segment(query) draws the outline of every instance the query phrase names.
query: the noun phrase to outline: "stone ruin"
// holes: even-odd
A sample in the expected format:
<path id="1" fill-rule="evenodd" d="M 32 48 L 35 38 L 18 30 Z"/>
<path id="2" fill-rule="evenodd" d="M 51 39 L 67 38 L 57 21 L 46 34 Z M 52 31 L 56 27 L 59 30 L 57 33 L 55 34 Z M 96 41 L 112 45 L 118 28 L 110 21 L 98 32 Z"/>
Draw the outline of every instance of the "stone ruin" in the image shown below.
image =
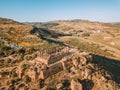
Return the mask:
<path id="1" fill-rule="evenodd" d="M 19 77 L 22 78 L 22 76 L 27 75 L 34 81 L 38 79 L 44 79 L 48 78 L 48 77 L 53 75 L 57 73 L 67 69 L 73 66 L 75 66 L 77 68 L 79 63 L 75 57 L 80 57 L 81 55 L 80 53 L 70 49 L 71 48 L 65 47 L 67 48 L 59 47 L 54 47 L 54 48 L 39 52 L 38 57 L 33 60 L 27 61 L 26 64 L 28 69 L 24 71 L 26 72 L 23 75 L 23 71 L 19 69 L 18 68 Z M 81 58 L 81 61 L 86 61 L 85 58 Z"/>
<path id="2" fill-rule="evenodd" d="M 53 75 L 59 72 L 64 70 L 67 65 L 68 67 L 68 64 L 72 64 L 66 61 L 66 60 L 72 56 L 72 52 L 70 52 L 68 46 L 67 48 L 59 47 L 54 47 L 54 48 L 42 51 L 39 52 L 38 57 L 33 60 L 31 60 L 24 63 L 26 64 L 28 69 L 24 71 L 24 75 L 23 72 L 23 70 L 22 69 L 18 69 L 18 72 L 16 73 L 19 73 L 19 78 L 21 78 L 25 75 L 27 75 L 34 81 L 38 79 L 44 79 L 48 78 L 48 77 Z"/>
<path id="3" fill-rule="evenodd" d="M 49 50 L 50 49 L 40 52 L 38 57 L 36 59 L 45 64 L 48 65 L 55 63 L 61 60 L 61 59 L 69 54 L 69 48 L 68 48 L 57 47 L 53 48 Z"/>
<path id="4" fill-rule="evenodd" d="M 7 70 L 1 70 L 0 77 L 1 78 L 6 78 L 4 77 L 10 78 L 8 77 L 13 77 L 13 75 L 11 75 L 16 73 L 20 79 L 24 80 L 26 83 L 26 76 L 30 77 L 32 84 L 36 83 L 40 79 L 45 79 L 57 73 L 67 69 L 67 71 L 69 72 L 64 73 L 62 77 L 60 77 L 60 79 L 62 78 L 63 80 L 70 78 L 71 84 L 70 82 L 71 87 L 70 85 L 71 90 L 91 90 L 87 88 L 93 88 L 94 83 L 96 83 L 96 86 L 99 88 L 101 88 L 101 84 L 103 84 L 103 86 L 101 90 L 108 90 L 107 87 L 110 90 L 118 90 L 114 88 L 117 88 L 115 83 L 113 81 L 112 83 L 112 78 L 108 71 L 107 73 L 95 64 L 91 63 L 93 59 L 92 54 L 78 51 L 78 50 L 67 48 L 59 48 L 58 50 L 58 47 L 55 49 L 55 48 L 50 50 L 42 51 L 44 52 L 39 52 L 39 56 L 35 59 L 33 60 L 25 61 L 22 63 L 20 63 L 19 67 L 13 68 L 13 69 L 9 71 L 9 69 Z M 58 82 L 56 82 L 60 84 L 57 87 L 57 88 L 62 87 L 63 84 Z M 24 68 L 22 67 L 21 69 L 21 66 L 24 66 Z M 11 72 L 10 74 L 9 76 L 9 72 Z M 110 83 L 108 81 L 109 79 Z M 106 81 L 108 83 L 106 84 Z M 70 68 L 68 69 L 66 68 Z M 63 90 L 62 88 L 61 90 Z M 57 49 L 57 52 L 56 50 Z M 42 53 L 44 54 L 41 54 Z M 66 78 L 63 78 L 64 77 Z M 115 86 L 112 86 L 113 85 Z"/>
<path id="5" fill-rule="evenodd" d="M 36 60 L 42 62 L 45 66 L 46 64 L 46 68 L 41 70 L 40 75 L 39 79 L 40 78 L 43 78 L 44 79 L 59 72 L 64 70 L 65 68 L 64 62 L 67 60 L 68 56 L 72 55 L 71 54 L 69 51 L 69 48 L 66 48 L 56 47 L 51 50 L 49 50 L 49 49 L 45 51 L 44 56 L 43 53 L 42 55 L 40 51 L 40 56 L 36 58 Z"/>

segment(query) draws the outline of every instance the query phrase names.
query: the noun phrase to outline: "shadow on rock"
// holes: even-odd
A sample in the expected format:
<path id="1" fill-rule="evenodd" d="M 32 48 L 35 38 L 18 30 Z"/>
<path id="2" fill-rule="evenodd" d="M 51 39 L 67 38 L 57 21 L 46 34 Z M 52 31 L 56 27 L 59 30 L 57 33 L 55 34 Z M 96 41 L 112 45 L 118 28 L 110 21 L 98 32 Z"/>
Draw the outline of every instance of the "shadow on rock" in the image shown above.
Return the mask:
<path id="1" fill-rule="evenodd" d="M 94 84 L 92 80 L 85 79 L 79 82 L 83 83 L 82 84 L 83 90 L 91 90 L 93 88 Z"/>

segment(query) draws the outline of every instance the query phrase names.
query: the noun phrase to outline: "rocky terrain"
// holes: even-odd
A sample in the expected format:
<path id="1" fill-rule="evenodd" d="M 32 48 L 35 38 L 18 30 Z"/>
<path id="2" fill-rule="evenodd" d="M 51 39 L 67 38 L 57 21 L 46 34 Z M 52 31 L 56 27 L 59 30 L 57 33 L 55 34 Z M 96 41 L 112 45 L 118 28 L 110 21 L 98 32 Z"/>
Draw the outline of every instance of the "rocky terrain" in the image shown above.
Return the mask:
<path id="1" fill-rule="evenodd" d="M 120 64 L 120 60 L 119 53 L 120 55 L 119 46 L 119 42 L 120 24 L 113 24 L 107 23 L 93 22 L 82 20 L 60 21 L 53 21 L 45 23 L 34 23 L 24 24 L 14 21 L 10 19 L 0 18 L 0 76 L 0 90 L 120 90 L 120 70 L 119 72 Z"/>
<path id="2" fill-rule="evenodd" d="M 97 46 L 103 50 L 108 50 L 106 51 L 113 54 L 118 57 L 119 57 L 120 50 L 119 49 L 120 44 L 119 46 L 120 39 L 119 41 L 120 37 L 120 24 L 118 23 L 105 23 L 95 22 L 91 22 L 86 20 L 82 20 L 76 19 L 78 20 L 69 20 L 63 21 L 65 20 L 57 21 L 53 21 L 46 23 L 42 23 L 44 24 L 39 23 L 33 24 L 37 27 L 44 27 L 42 28 L 46 27 L 51 30 L 62 32 L 65 34 L 70 34 L 71 36 L 64 37 L 60 38 L 60 40 L 65 41 L 69 39 L 79 39 L 77 40 L 83 41 L 88 43 L 93 44 Z"/>

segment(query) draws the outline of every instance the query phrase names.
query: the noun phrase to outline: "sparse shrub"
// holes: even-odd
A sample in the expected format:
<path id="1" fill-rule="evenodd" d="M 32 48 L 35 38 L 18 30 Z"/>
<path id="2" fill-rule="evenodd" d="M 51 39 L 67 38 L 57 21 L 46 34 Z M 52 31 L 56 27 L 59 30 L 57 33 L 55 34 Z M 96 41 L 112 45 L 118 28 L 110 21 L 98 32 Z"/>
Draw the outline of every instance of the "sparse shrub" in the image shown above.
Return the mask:
<path id="1" fill-rule="evenodd" d="M 11 27 L 10 27 L 8 31 L 9 34 L 13 33 L 11 32 L 15 30 L 15 28 Z"/>
<path id="2" fill-rule="evenodd" d="M 0 53 L 0 57 L 2 57 L 6 54 L 3 53 L 5 52 L 1 50 Z"/>
<path id="3" fill-rule="evenodd" d="M 14 78 L 9 81 L 10 85 L 14 85 L 18 84 L 18 82 L 22 79 L 20 79 L 16 77 L 17 78 Z"/>
<path id="4" fill-rule="evenodd" d="M 8 85 L 10 85 L 10 81 L 9 80 L 5 83 Z"/>
<path id="5" fill-rule="evenodd" d="M 11 50 L 11 47 L 5 46 L 3 47 L 2 48 L 3 51 Z"/>
<path id="6" fill-rule="evenodd" d="M 10 76 L 13 78 L 17 77 L 17 72 L 16 74 L 15 70 L 12 70 Z"/>
<path id="7" fill-rule="evenodd" d="M 9 88 L 9 90 L 15 90 L 14 84 L 13 86 L 12 84 Z"/>
<path id="8" fill-rule="evenodd" d="M 83 32 L 82 36 L 90 36 L 90 33 L 88 32 L 84 33 Z"/>
<path id="9" fill-rule="evenodd" d="M 24 60 L 24 55 L 22 54 L 20 55 L 19 56 L 18 54 L 17 59 L 20 61 Z"/>
<path id="10" fill-rule="evenodd" d="M 25 86 L 25 84 L 23 82 L 21 85 L 20 83 L 18 87 L 20 88 Z"/>
<path id="11" fill-rule="evenodd" d="M 4 64 L 6 66 L 7 66 L 11 63 L 11 59 L 10 58 L 6 58 Z"/>
<path id="12" fill-rule="evenodd" d="M 62 83 L 65 87 L 69 87 L 70 83 L 70 81 L 68 80 L 63 80 Z"/>
<path id="13" fill-rule="evenodd" d="M 3 56 L 7 56 L 11 54 L 9 52 L 11 49 L 11 47 L 5 46 L 4 45 L 1 49 L 1 53 Z"/>
<path id="14" fill-rule="evenodd" d="M 3 77 L 9 75 L 9 72 L 7 71 L 2 71 L 4 72 L 0 72 L 0 73 Z"/>
<path id="15" fill-rule="evenodd" d="M 24 78 L 24 80 L 27 84 L 28 83 L 32 80 L 31 79 L 27 74 Z"/>
<path id="16" fill-rule="evenodd" d="M 32 54 L 35 50 L 35 48 L 33 47 L 29 48 L 28 47 L 26 51 L 27 53 L 28 54 Z"/>
<path id="17" fill-rule="evenodd" d="M 28 67 L 27 64 L 22 64 L 21 67 L 21 68 L 24 72 Z"/>
<path id="18" fill-rule="evenodd" d="M 24 55 L 26 51 L 25 48 L 21 48 L 17 50 L 18 55 L 19 54 L 23 54 Z"/>
<path id="19" fill-rule="evenodd" d="M 24 59 L 27 60 L 28 60 L 32 59 L 32 56 L 30 55 L 26 55 Z"/>
<path id="20" fill-rule="evenodd" d="M 11 55 L 15 53 L 13 50 L 9 50 L 9 55 Z"/>
<path id="21" fill-rule="evenodd" d="M 43 79 L 39 79 L 38 82 L 38 86 L 39 88 L 43 88 L 44 86 L 44 80 Z"/>
<path id="22" fill-rule="evenodd" d="M 33 59 L 37 57 L 37 54 L 35 53 L 31 55 L 33 56 L 32 57 Z"/>

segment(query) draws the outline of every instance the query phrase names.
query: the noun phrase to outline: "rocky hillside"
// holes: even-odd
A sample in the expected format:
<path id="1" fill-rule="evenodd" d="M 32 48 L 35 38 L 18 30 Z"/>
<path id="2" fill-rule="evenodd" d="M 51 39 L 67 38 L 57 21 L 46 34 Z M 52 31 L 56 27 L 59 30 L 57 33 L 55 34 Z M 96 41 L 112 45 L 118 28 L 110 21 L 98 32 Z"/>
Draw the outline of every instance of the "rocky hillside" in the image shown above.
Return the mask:
<path id="1" fill-rule="evenodd" d="M 49 28 L 48 29 L 50 30 L 57 31 L 61 32 L 65 34 L 69 34 L 72 36 L 67 37 L 63 37 L 58 40 L 66 41 L 70 39 L 80 39 L 78 40 L 83 41 L 93 45 L 95 45 L 103 50 L 107 51 L 107 52 L 111 53 L 120 58 L 119 56 L 120 50 L 120 24 L 118 23 L 109 23 L 93 22 L 85 20 L 81 20 L 77 19 L 79 20 L 65 20 L 53 21 L 45 23 L 39 23 L 33 24 L 37 27 Z"/>
<path id="2" fill-rule="evenodd" d="M 21 24 L 18 22 L 14 21 L 11 19 L 4 18 L 0 18 L 0 24 Z"/>
<path id="3" fill-rule="evenodd" d="M 118 43 L 114 43 L 119 41 L 119 30 L 120 24 L 114 24 L 94 22 L 80 20 L 62 21 L 54 21 L 46 23 L 26 24 L 22 24 L 18 22 L 14 21 L 10 19 L 0 18 L 0 76 L 0 90 L 120 90 L 120 70 L 119 72 L 120 64 L 120 59 L 112 59 L 114 58 L 118 58 L 119 51 L 119 47 Z M 113 42 L 110 45 L 109 42 Z"/>
<path id="4" fill-rule="evenodd" d="M 34 90 L 32 89 L 41 90 L 119 90 L 120 88 L 119 84 L 120 82 L 120 76 L 119 78 L 120 72 L 118 71 L 110 71 L 113 70 L 119 69 L 119 66 L 112 65 L 109 63 L 109 59 L 104 57 L 99 56 L 90 54 L 90 53 L 85 52 L 81 52 L 75 49 L 70 49 L 70 47 L 68 52 L 72 54 L 65 55 L 64 57 L 60 57 L 60 53 L 60 51 L 58 51 L 52 52 L 56 49 L 59 48 L 58 50 L 61 48 L 57 47 L 54 47 L 47 51 L 51 52 L 51 55 L 55 53 L 56 55 L 57 56 L 52 56 L 53 58 L 56 57 L 56 61 L 54 62 L 50 62 L 53 64 L 48 65 L 44 63 L 44 59 L 40 60 L 42 59 L 40 58 L 45 58 L 47 62 L 47 56 L 44 54 L 47 54 L 40 51 L 36 53 L 37 57 L 35 59 L 33 58 L 24 58 L 24 60 L 16 61 L 17 57 L 16 59 L 15 56 L 11 57 L 11 59 L 9 56 L 10 63 L 6 64 L 0 68 L 0 81 L 3 83 L 0 83 L 0 89 L 11 90 L 17 90 L 21 89 L 26 90 Z M 6 62 L 7 58 L 5 60 L 5 58 L 0 61 Z M 62 58 L 59 60 L 57 60 L 57 58 Z M 41 53 L 43 53 L 42 57 L 41 54 Z M 64 52 L 61 53 L 62 54 L 64 54 Z M 108 61 L 107 63 L 104 61 Z M 56 53 L 59 52 L 59 54 Z M 15 58 L 13 59 L 12 59 L 13 57 Z M 62 62 L 63 64 L 60 63 Z"/>
<path id="5" fill-rule="evenodd" d="M 36 36 L 31 34 L 30 32 L 35 29 L 34 28 L 34 27 L 30 25 L 21 24 L 21 23 L 14 21 L 10 19 L 8 19 L 0 18 L 0 37 L 3 38 L 5 39 L 3 40 L 5 40 L 9 43 L 22 46 L 35 46 L 39 45 L 37 46 L 44 44 L 41 42 L 43 42 L 40 38 Z"/>
<path id="6" fill-rule="evenodd" d="M 75 20 L 65 20 L 53 21 L 45 23 L 38 23 L 34 24 L 35 26 L 40 27 L 46 27 L 50 29 L 58 30 L 63 31 L 65 32 L 75 30 L 73 31 L 86 30 L 105 30 L 103 31 L 110 29 L 115 29 L 119 30 L 120 26 L 119 22 L 118 24 L 110 23 L 108 23 L 94 22 L 86 20 L 81 20 L 77 19 Z"/>

